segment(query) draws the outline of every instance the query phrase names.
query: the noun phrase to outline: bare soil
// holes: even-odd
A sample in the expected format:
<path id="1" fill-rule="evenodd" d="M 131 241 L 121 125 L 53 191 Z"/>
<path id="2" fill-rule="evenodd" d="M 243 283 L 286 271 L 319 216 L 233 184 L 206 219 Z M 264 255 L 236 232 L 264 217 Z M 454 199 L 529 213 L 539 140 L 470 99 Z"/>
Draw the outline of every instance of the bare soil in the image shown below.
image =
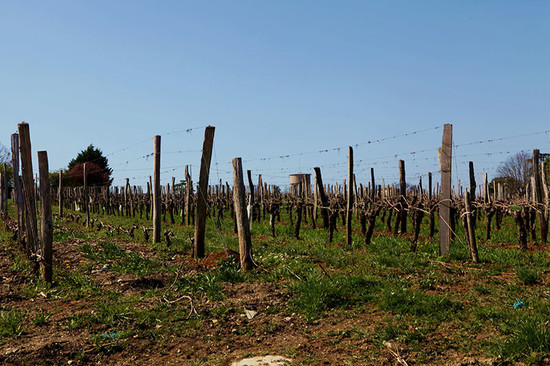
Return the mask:
<path id="1" fill-rule="evenodd" d="M 382 344 L 376 341 L 377 327 L 392 321 L 392 315 L 379 310 L 353 311 L 339 311 L 311 324 L 306 323 L 301 315 L 289 312 L 285 304 L 291 296 L 285 284 L 258 282 L 224 283 L 225 300 L 211 302 L 207 299 L 181 299 L 178 304 L 203 315 L 222 305 L 231 310 L 219 319 L 208 317 L 199 323 L 199 327 L 177 334 L 170 333 L 164 339 L 150 339 L 139 337 L 127 339 L 121 344 L 115 344 L 107 339 L 104 347 L 93 341 L 94 327 L 69 331 L 62 326 L 67 319 L 77 314 L 86 314 L 92 311 L 93 300 L 57 298 L 40 293 L 33 296 L 25 295 L 26 279 L 12 268 L 12 253 L 3 247 L 0 251 L 0 307 L 18 309 L 26 312 L 25 330 L 19 337 L 0 340 L 0 363 L 6 365 L 82 365 L 87 364 L 110 365 L 226 365 L 250 355 L 279 355 L 293 359 L 293 364 L 330 365 L 367 365 L 432 364 L 469 365 L 492 364 L 496 361 L 479 354 L 465 355 L 446 342 L 446 335 L 456 330 L 442 328 L 431 334 L 425 341 L 424 355 L 430 356 L 419 361 L 415 352 L 397 344 Z M 121 275 L 95 267 L 92 272 L 92 281 L 104 290 L 116 291 L 126 295 L 139 294 L 153 288 L 168 288 L 173 280 L 173 275 L 153 275 L 149 276 Z M 55 242 L 54 256 L 61 263 L 71 268 L 87 261 L 80 251 L 83 241 Z M 211 255 L 201 262 L 178 256 L 171 259 L 189 271 L 201 271 L 214 266 L 223 257 L 234 257 L 235 253 L 225 251 Z M 154 252 L 144 243 L 118 241 L 121 248 L 136 252 L 145 257 L 154 258 Z M 36 326 L 31 320 L 40 312 L 51 314 L 48 324 Z M 148 298 L 134 306 L 145 306 L 157 300 Z M 244 309 L 258 312 L 250 320 L 244 313 Z M 159 327 L 170 327 L 172 324 L 160 324 Z M 353 333 L 359 328 L 363 334 Z"/>

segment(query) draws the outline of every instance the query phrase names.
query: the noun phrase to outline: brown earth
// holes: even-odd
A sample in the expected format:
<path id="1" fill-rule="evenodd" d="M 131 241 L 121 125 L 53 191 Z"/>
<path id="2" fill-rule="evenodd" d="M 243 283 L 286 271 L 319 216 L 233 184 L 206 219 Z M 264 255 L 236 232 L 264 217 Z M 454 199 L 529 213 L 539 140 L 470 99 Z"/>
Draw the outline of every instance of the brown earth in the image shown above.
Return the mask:
<path id="1" fill-rule="evenodd" d="M 219 319 L 210 316 L 198 323 L 198 329 L 183 329 L 180 335 L 171 333 L 162 339 L 149 339 L 139 336 L 127 339 L 121 344 L 109 339 L 109 333 L 105 334 L 103 341 L 93 342 L 94 333 L 100 328 L 84 328 L 70 331 L 62 324 L 76 314 L 90 314 L 94 301 L 85 299 L 68 299 L 49 294 L 26 295 L 24 289 L 28 285 L 24 276 L 12 269 L 12 253 L 6 248 L 0 248 L 0 308 L 14 308 L 26 312 L 25 330 L 19 337 L 0 340 L 0 364 L 9 365 L 227 365 L 248 355 L 280 355 L 294 359 L 293 364 L 328 365 L 351 365 L 444 364 L 460 365 L 491 364 L 495 361 L 478 355 L 465 355 L 444 342 L 447 335 L 455 330 L 442 328 L 426 339 L 424 354 L 429 355 L 427 359 L 417 360 L 417 354 L 399 344 L 391 343 L 381 344 L 376 339 L 377 328 L 392 321 L 392 316 L 379 310 L 361 312 L 340 310 L 312 324 L 306 323 L 301 315 L 289 312 L 285 305 L 291 295 L 285 285 L 260 282 L 224 283 L 225 300 L 221 301 L 210 301 L 206 298 L 192 299 L 183 298 L 173 304 L 203 315 L 222 305 L 230 310 Z M 93 282 L 105 290 L 116 291 L 126 296 L 142 294 L 150 288 L 168 288 L 174 279 L 173 275 L 155 275 L 149 276 L 119 275 L 95 265 L 91 272 Z M 84 241 L 55 242 L 54 257 L 69 269 L 89 261 L 79 250 Z M 178 255 L 171 259 L 187 271 L 201 271 L 212 267 L 225 257 L 234 258 L 235 252 L 224 251 L 210 256 L 198 263 Z M 138 253 L 144 257 L 154 258 L 154 252 L 147 244 L 117 241 L 121 248 Z M 51 314 L 48 324 L 36 326 L 31 320 L 40 312 Z M 146 308 L 160 299 L 142 297 L 134 306 Z M 251 319 L 245 315 L 245 309 L 257 312 Z M 177 326 L 162 323 L 157 328 Z"/>

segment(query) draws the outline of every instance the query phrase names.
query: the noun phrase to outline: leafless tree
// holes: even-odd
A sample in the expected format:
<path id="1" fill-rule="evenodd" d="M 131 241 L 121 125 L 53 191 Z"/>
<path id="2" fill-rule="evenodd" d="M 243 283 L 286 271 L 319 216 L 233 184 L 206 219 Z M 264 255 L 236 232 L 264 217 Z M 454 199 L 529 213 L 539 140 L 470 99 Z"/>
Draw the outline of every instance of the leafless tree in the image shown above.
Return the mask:
<path id="1" fill-rule="evenodd" d="M 525 195 L 525 190 L 530 178 L 532 166 L 532 156 L 526 152 L 519 152 L 511 156 L 497 168 L 497 173 L 499 177 L 504 178 L 505 183 L 509 192 L 513 195 Z"/>
<path id="2" fill-rule="evenodd" d="M 11 155 L 10 151 L 7 147 L 0 143 L 0 164 L 7 163 L 11 163 Z"/>

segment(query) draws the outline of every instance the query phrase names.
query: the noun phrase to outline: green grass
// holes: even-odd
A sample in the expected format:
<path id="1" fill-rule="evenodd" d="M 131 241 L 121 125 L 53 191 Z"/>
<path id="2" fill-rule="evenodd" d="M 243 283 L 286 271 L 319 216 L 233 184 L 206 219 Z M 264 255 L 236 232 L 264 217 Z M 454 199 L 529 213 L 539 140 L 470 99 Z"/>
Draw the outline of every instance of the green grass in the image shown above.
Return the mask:
<path id="1" fill-rule="evenodd" d="M 20 336 L 25 330 L 25 312 L 15 309 L 3 308 L 0 311 L 0 341 L 5 338 L 16 337 Z"/>
<path id="2" fill-rule="evenodd" d="M 531 358 L 531 362 L 550 355 L 550 328 L 548 319 L 539 317 L 523 317 L 508 324 L 508 331 L 509 335 L 502 340 L 496 343 L 495 348 L 495 353 L 500 356 L 505 360 L 517 360 L 523 358 L 527 359 Z"/>
<path id="3" fill-rule="evenodd" d="M 406 354 L 416 354 L 418 364 L 441 361 L 433 353 L 433 348 L 455 352 L 500 356 L 503 362 L 536 362 L 550 355 L 547 320 L 550 316 L 547 291 L 550 254 L 546 251 L 522 253 L 518 247 L 516 225 L 507 217 L 500 231 L 493 230 L 493 239 L 485 243 L 483 225 L 478 223 L 477 230 L 480 264 L 473 264 L 463 239 L 463 230 L 459 224 L 457 240 L 452 243 L 450 255 L 438 257 L 438 240 L 428 238 L 426 217 L 422 228 L 417 253 L 410 253 L 410 234 L 395 237 L 386 234 L 385 224 L 378 219 L 371 245 L 364 247 L 357 222 L 353 221 L 354 243 L 347 247 L 341 221 L 332 243 L 328 243 L 326 232 L 304 223 L 299 240 L 293 237 L 285 210 L 282 215 L 283 224 L 277 224 L 277 236 L 272 239 L 267 221 L 253 224 L 252 236 L 254 258 L 261 268 L 244 274 L 234 262 L 223 262 L 217 269 L 190 269 L 182 259 L 190 257 L 193 228 L 162 223 L 175 234 L 169 247 L 164 243 L 147 243 L 146 255 L 133 251 L 132 242 L 144 242 L 142 230 L 136 230 L 134 240 L 123 232 L 87 230 L 82 224 L 59 218 L 54 219 L 54 237 L 56 241 L 81 241 L 80 251 L 86 260 L 77 264 L 57 261 L 54 265 L 54 283 L 46 284 L 36 278 L 26 257 L 13 247 L 10 236 L 0 231 L 0 243 L 10 249 L 11 271 L 24 279 L 22 295 L 29 299 L 45 295 L 49 301 L 77 301 L 85 304 L 76 314 L 67 314 L 58 322 L 52 322 L 52 313 L 39 309 L 26 320 L 27 312 L 6 307 L 0 310 L 0 334 L 3 340 L 19 336 L 29 328 L 53 328 L 90 334 L 90 340 L 102 353 L 111 354 L 126 348 L 133 339 L 143 339 L 161 345 L 176 337 L 191 337 L 218 347 L 231 342 L 218 335 L 207 339 L 204 331 L 213 321 L 232 322 L 243 319 L 244 300 L 234 299 L 229 303 L 227 289 L 240 287 L 244 283 L 275 288 L 280 292 L 277 305 L 260 310 L 260 317 L 269 317 L 257 327 L 245 321 L 235 325 L 234 335 L 256 339 L 263 334 L 276 337 L 286 330 L 285 324 L 276 320 L 293 314 L 293 323 L 302 327 L 299 334 L 305 337 L 320 337 L 333 346 L 353 347 L 351 341 L 360 341 L 372 347 L 361 356 L 349 355 L 349 363 L 378 359 L 385 351 L 384 340 L 398 344 Z M 226 214 L 220 230 L 212 219 L 207 221 L 206 253 L 227 249 L 238 250 L 238 238 L 233 232 L 233 223 Z M 130 293 L 107 290 L 98 282 L 101 277 L 117 278 L 122 275 L 131 278 L 158 277 L 160 285 L 144 288 L 134 287 Z M 150 222 L 131 217 L 91 215 L 114 226 L 151 226 Z M 320 361 L 316 355 L 308 353 L 298 347 L 290 347 L 287 352 L 316 365 Z M 337 328 L 338 324 L 368 318 L 374 332 L 357 327 Z M 309 333 L 308 327 L 334 324 L 336 329 L 316 334 Z M 472 339 L 482 334 L 484 339 L 472 346 Z M 185 296 L 192 300 L 198 313 L 193 313 L 190 301 Z M 514 308 L 517 299 L 525 305 Z"/>

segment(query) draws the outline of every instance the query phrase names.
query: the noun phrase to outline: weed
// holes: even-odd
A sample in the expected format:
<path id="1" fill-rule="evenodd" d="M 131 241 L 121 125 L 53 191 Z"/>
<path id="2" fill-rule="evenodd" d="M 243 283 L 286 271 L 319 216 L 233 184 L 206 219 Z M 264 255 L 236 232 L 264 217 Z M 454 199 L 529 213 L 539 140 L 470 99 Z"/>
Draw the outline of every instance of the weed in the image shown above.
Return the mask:
<path id="1" fill-rule="evenodd" d="M 25 317 L 23 312 L 16 309 L 2 309 L 0 312 L 0 338 L 9 337 L 17 337 L 21 335 L 25 329 L 24 326 Z"/>
<path id="2" fill-rule="evenodd" d="M 39 311 L 41 312 L 36 313 L 32 320 L 34 325 L 37 326 L 43 326 L 48 324 L 51 316 L 51 314 L 44 312 L 44 310 Z"/>
<path id="3" fill-rule="evenodd" d="M 291 285 L 291 289 L 295 296 L 290 302 L 291 307 L 303 313 L 307 321 L 309 322 L 318 318 L 327 310 L 339 307 L 345 307 L 364 303 L 373 297 L 374 289 L 379 288 L 379 280 L 378 280 L 355 274 L 345 275 L 340 275 L 330 278 L 326 276 L 321 276 L 317 274 L 308 275 L 303 281 L 296 281 Z"/>
<path id="4" fill-rule="evenodd" d="M 515 360 L 535 353 L 538 354 L 550 355 L 550 329 L 548 320 L 537 317 L 532 318 L 522 318 L 510 324 L 511 335 L 503 341 L 499 342 L 495 345 L 497 354 L 507 360 Z"/>
<path id="5" fill-rule="evenodd" d="M 520 267 L 516 268 L 516 274 L 517 280 L 520 284 L 527 285 L 535 285 L 541 282 L 541 274 L 538 268 L 534 268 L 526 266 Z"/>
<path id="6" fill-rule="evenodd" d="M 440 321 L 446 319 L 454 313 L 462 308 L 462 304 L 452 301 L 445 296 L 431 295 L 420 291 L 410 290 L 405 287 L 391 287 L 381 292 L 379 303 L 379 307 L 384 310 L 388 310 L 398 314 L 408 314 L 423 317 L 428 317 Z"/>

